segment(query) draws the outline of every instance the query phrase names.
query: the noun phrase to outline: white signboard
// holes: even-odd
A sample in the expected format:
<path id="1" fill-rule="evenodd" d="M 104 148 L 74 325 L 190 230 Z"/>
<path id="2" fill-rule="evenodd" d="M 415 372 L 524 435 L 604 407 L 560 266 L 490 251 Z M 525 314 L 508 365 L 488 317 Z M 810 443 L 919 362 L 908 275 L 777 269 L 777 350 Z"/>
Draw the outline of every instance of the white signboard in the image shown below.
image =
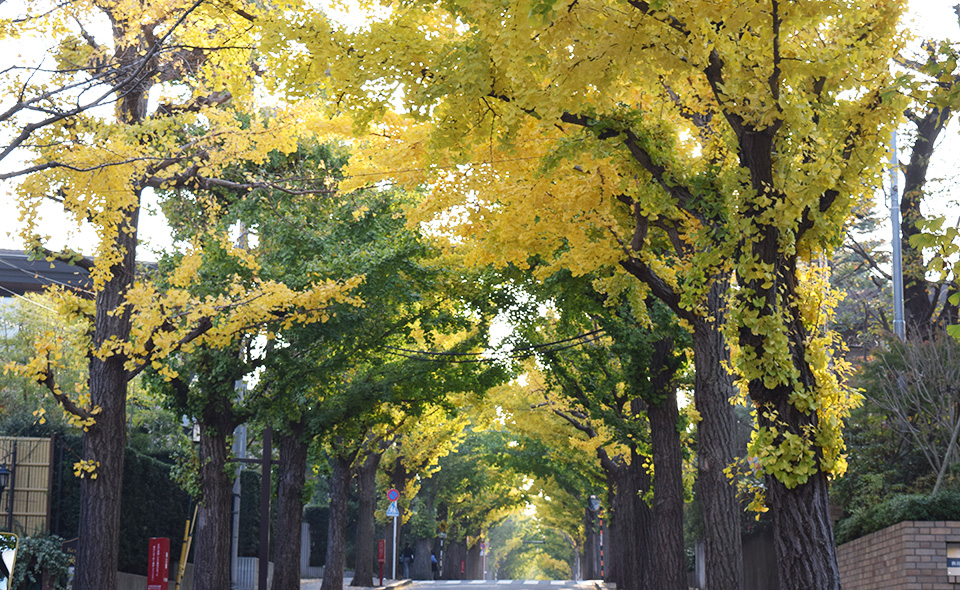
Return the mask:
<path id="1" fill-rule="evenodd" d="M 951 543 L 947 545 L 947 572 L 948 576 L 960 576 L 960 544 Z"/>

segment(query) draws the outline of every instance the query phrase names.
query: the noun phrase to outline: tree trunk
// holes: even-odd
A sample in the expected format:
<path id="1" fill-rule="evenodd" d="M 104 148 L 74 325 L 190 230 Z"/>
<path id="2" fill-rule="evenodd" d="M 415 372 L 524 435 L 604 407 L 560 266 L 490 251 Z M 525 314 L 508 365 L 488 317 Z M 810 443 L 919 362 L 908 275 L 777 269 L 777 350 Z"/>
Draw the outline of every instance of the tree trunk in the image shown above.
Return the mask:
<path id="1" fill-rule="evenodd" d="M 903 298 L 906 328 L 910 335 L 924 339 L 929 338 L 937 320 L 935 313 L 939 301 L 932 297 L 932 287 L 926 276 L 927 267 L 924 262 L 922 250 L 911 243 L 910 239 L 923 233 L 916 223 L 924 219 L 920 208 L 925 195 L 924 189 L 929 163 L 938 137 L 945 127 L 952 114 L 948 106 L 943 111 L 934 107 L 917 122 L 917 135 L 912 147 L 910 162 L 903 168 L 904 176 L 903 193 L 901 197 L 900 208 L 903 222 L 901 226 L 901 240 L 903 275 Z M 956 315 L 956 306 L 945 301 L 941 320 L 949 320 Z"/>
<path id="2" fill-rule="evenodd" d="M 432 579 L 431 562 L 430 558 L 432 546 L 432 539 L 417 539 L 414 544 L 415 558 L 410 571 L 412 580 L 428 580 Z"/>
<path id="3" fill-rule="evenodd" d="M 771 477 L 767 477 L 774 524 L 774 540 L 780 577 L 780 587 L 784 590 L 827 589 L 840 589 L 840 580 L 829 512 L 828 483 L 825 474 L 818 472 L 808 482 L 793 489 L 786 489 L 782 483 Z"/>
<path id="4" fill-rule="evenodd" d="M 818 415 L 814 408 L 799 409 L 791 403 L 799 389 L 814 395 L 818 384 L 808 358 L 809 336 L 798 309 L 798 256 L 794 253 L 780 253 L 782 230 L 764 219 L 767 209 L 751 205 L 744 210 L 756 230 L 748 247 L 751 255 L 744 255 L 774 270 L 774 281 L 748 276 L 737 277 L 741 287 L 737 295 L 744 314 L 753 314 L 761 322 L 777 322 L 773 335 L 744 324 L 738 327 L 738 344 L 745 353 L 754 354 L 762 364 L 790 361 L 793 375 L 768 381 L 763 375 L 752 375 L 748 384 L 750 399 L 764 411 L 758 412 L 758 426 L 777 433 L 770 445 L 782 444 L 788 434 L 803 440 L 818 427 Z M 774 515 L 774 536 L 782 590 L 840 590 L 840 579 L 828 508 L 828 483 L 820 462 L 822 451 L 815 439 L 808 443 L 817 470 L 806 482 L 789 489 L 773 475 L 766 477 L 770 508 Z M 772 170 L 773 138 L 775 126 L 762 131 L 746 133 L 742 139 L 741 160 L 750 166 L 754 190 L 772 192 L 775 199 L 786 200 L 787 196 L 775 194 Z M 786 350 L 779 352 L 781 339 L 786 339 Z"/>
<path id="5" fill-rule="evenodd" d="M 199 458 L 202 499 L 198 509 L 197 527 L 195 535 L 195 557 L 194 590 L 219 590 L 230 587 L 230 573 L 232 481 L 226 470 L 228 451 L 227 439 L 234 427 L 233 422 L 212 410 L 213 403 L 204 411 L 200 424 Z"/>
<path id="6" fill-rule="evenodd" d="M 351 586 L 373 586 L 374 568 L 376 559 L 375 548 L 375 536 L 376 524 L 375 520 L 376 502 L 376 474 L 379 466 L 382 453 L 368 453 L 358 470 L 359 519 L 357 533 L 355 570 Z M 392 535 L 392 521 L 390 530 Z"/>
<path id="7" fill-rule="evenodd" d="M 282 534 L 277 534 L 274 544 L 274 565 L 273 590 L 300 590 L 300 578 L 301 531 L 303 510 L 303 493 L 306 477 L 306 463 L 309 444 L 302 439 L 304 428 L 302 421 L 288 424 L 289 430 L 281 435 L 279 458 L 279 473 L 276 530 Z"/>
<path id="8" fill-rule="evenodd" d="M 347 507 L 351 477 L 351 468 L 352 458 L 346 458 L 339 456 L 334 456 L 332 460 L 333 466 L 330 482 L 330 508 L 328 528 L 327 549 L 323 580 L 320 590 L 342 590 L 345 561 L 345 554 L 347 519 Z"/>
<path id="9" fill-rule="evenodd" d="M 674 350 L 672 338 L 656 342 L 651 360 L 652 384 L 657 403 L 648 404 L 647 413 L 650 426 L 652 454 L 654 469 L 653 489 L 654 493 L 654 535 L 646 547 L 655 546 L 657 557 L 649 556 L 657 587 L 664 590 L 687 590 L 683 535 L 683 506 L 684 502 L 681 447 L 678 426 L 679 415 L 674 377 L 676 368 L 670 360 Z"/>
<path id="10" fill-rule="evenodd" d="M 90 379 L 91 403 L 102 409 L 95 422 L 83 436 L 83 459 L 96 465 L 96 480 L 85 474 L 80 483 L 79 543 L 74 586 L 78 590 L 97 590 L 101 588 L 115 588 L 119 546 L 120 513 L 126 429 L 125 417 L 126 383 L 121 359 L 112 356 L 105 361 L 91 360 Z"/>
<path id="11" fill-rule="evenodd" d="M 727 289 L 727 280 L 715 282 L 707 296 L 707 307 L 710 311 L 710 318 L 697 318 L 693 323 L 693 342 L 695 369 L 695 406 L 702 418 L 698 426 L 697 460 L 698 464 L 697 495 L 701 508 L 704 538 L 705 576 L 703 590 L 739 590 L 744 586 L 743 562 L 739 515 L 741 511 L 735 487 L 723 471 L 736 458 L 736 416 L 730 400 L 734 393 L 732 377 L 723 364 L 729 361 L 728 347 L 720 330 L 723 323 L 722 294 Z"/>
<path id="12" fill-rule="evenodd" d="M 443 578 L 449 580 L 460 580 L 465 578 L 461 571 L 461 564 L 465 566 L 465 562 L 467 555 L 467 549 L 464 541 L 447 541 L 444 557 Z"/>
<path id="13" fill-rule="evenodd" d="M 102 360 L 95 355 L 91 356 L 89 367 L 90 405 L 101 410 L 94 422 L 83 435 L 83 459 L 95 467 L 96 480 L 87 474 L 80 481 L 79 545 L 74 586 L 78 590 L 97 590 L 115 588 L 119 548 L 120 504 L 126 433 L 126 410 L 127 376 L 122 355 L 115 354 Z M 126 211 L 127 222 L 116 229 L 115 248 L 122 253 L 122 259 L 111 268 L 112 277 L 97 294 L 95 302 L 95 315 L 92 345 L 95 350 L 112 338 L 124 343 L 128 340 L 131 326 L 129 312 L 115 313 L 123 303 L 125 294 L 134 281 L 139 208 L 136 206 Z M 139 192 L 134 199 L 139 204 Z"/>
<path id="14" fill-rule="evenodd" d="M 596 532 L 596 518 L 589 509 L 585 509 L 583 522 L 584 526 L 584 545 L 582 565 L 582 571 L 583 579 L 588 580 L 592 580 L 599 579 L 599 568 L 597 565 L 597 546 L 598 540 Z"/>
<path id="15" fill-rule="evenodd" d="M 483 580 L 483 571 L 482 558 L 480 554 L 480 542 L 478 541 L 467 550 L 466 565 L 466 570 L 465 579 L 476 580 Z"/>
<path id="16" fill-rule="evenodd" d="M 653 526 L 653 513 L 642 497 L 650 487 L 649 475 L 640 456 L 633 451 L 630 464 L 621 464 L 611 472 L 608 464 L 606 468 L 611 491 L 608 502 L 611 508 L 603 517 L 602 525 L 598 529 L 598 534 L 604 525 L 602 563 L 596 564 L 602 571 L 604 580 L 632 590 L 659 590 L 658 581 L 650 579 L 654 560 L 651 552 L 655 550 L 651 543 Z"/>

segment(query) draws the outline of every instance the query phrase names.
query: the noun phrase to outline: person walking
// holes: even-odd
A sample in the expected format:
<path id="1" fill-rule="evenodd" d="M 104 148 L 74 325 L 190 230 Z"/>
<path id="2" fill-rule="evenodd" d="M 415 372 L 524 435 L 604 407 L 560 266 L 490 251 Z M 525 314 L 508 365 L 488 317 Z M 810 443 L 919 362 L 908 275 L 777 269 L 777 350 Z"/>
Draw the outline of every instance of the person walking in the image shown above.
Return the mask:
<path id="1" fill-rule="evenodd" d="M 414 561 L 415 555 L 409 543 L 406 543 L 400 555 L 404 580 L 410 578 L 410 565 Z"/>

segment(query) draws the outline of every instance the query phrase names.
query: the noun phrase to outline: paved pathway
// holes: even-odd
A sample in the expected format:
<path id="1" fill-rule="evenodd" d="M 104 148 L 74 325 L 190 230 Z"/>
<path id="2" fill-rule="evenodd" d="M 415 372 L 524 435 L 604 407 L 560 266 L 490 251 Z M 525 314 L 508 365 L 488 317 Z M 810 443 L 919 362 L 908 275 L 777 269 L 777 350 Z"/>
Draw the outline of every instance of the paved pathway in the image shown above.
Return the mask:
<path id="1" fill-rule="evenodd" d="M 376 586 L 376 588 L 387 590 L 392 590 L 410 584 L 411 580 L 398 580 L 384 579 L 384 586 Z M 301 590 L 320 590 L 322 579 L 303 579 L 300 586 Z M 344 590 L 349 590 L 357 588 L 349 585 L 353 578 L 344 576 Z M 374 581 L 378 582 L 379 578 L 375 577 Z"/>

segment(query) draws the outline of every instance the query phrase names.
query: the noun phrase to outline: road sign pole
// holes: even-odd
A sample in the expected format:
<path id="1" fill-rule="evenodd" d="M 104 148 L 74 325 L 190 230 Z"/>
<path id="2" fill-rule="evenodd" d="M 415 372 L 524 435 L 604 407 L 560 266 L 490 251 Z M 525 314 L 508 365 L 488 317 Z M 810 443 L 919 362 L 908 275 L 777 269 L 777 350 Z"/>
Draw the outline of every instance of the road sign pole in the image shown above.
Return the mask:
<path id="1" fill-rule="evenodd" d="M 400 497 L 400 492 L 395 488 L 391 488 L 387 493 L 387 497 L 391 504 L 387 510 L 386 516 L 393 517 L 394 528 L 393 535 L 392 571 L 392 575 L 391 579 L 396 580 L 396 566 L 398 558 L 397 551 L 397 521 L 399 514 L 397 503 Z"/>

